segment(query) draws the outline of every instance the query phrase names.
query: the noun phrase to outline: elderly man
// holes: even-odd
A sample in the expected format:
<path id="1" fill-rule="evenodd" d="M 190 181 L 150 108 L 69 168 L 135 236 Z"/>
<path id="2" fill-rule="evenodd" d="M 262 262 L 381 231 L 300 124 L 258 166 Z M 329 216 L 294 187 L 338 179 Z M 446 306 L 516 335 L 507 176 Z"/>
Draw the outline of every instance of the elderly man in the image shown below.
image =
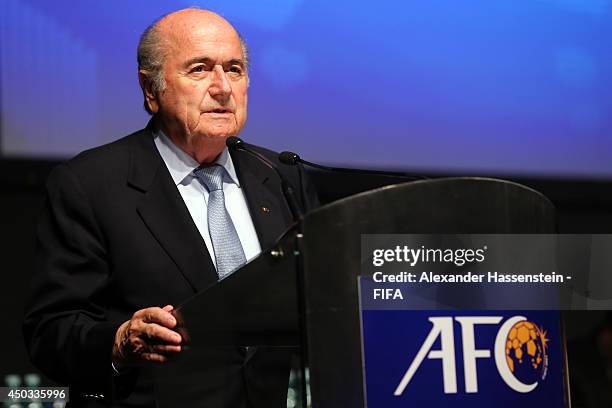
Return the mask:
<path id="1" fill-rule="evenodd" d="M 182 342 L 171 310 L 177 304 L 217 281 L 270 246 L 291 222 L 291 213 L 280 193 L 280 179 L 263 164 L 242 152 L 227 152 L 225 139 L 242 131 L 247 115 L 248 63 L 245 45 L 233 27 L 219 15 L 200 9 L 184 9 L 165 16 L 145 31 L 138 47 L 139 77 L 147 111 L 153 115 L 147 128 L 104 146 L 90 150 L 57 167 L 49 177 L 47 199 L 38 230 L 38 266 L 33 279 L 33 290 L 24 325 L 25 337 L 33 362 L 51 378 L 71 386 L 71 399 L 74 406 L 155 407 L 154 379 L 149 366 L 166 361 L 181 350 Z M 287 353 L 259 347 L 254 353 L 232 347 L 206 349 L 208 357 L 199 374 L 203 390 L 194 407 L 285 407 L 289 360 Z M 278 166 L 299 193 L 305 210 L 317 203 L 309 186 L 300 185 L 301 169 Z M 273 153 L 259 148 L 259 152 L 276 161 Z"/>

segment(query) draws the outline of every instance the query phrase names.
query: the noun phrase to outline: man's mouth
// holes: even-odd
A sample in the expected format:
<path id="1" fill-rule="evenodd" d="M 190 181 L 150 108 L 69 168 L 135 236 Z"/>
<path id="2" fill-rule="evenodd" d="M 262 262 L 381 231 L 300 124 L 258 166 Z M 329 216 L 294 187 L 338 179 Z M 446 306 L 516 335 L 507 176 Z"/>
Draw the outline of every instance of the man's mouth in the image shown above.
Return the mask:
<path id="1" fill-rule="evenodd" d="M 224 114 L 228 113 L 232 113 L 233 112 L 229 109 L 225 108 L 216 108 L 218 109 L 214 109 L 207 112 L 211 113 Z"/>

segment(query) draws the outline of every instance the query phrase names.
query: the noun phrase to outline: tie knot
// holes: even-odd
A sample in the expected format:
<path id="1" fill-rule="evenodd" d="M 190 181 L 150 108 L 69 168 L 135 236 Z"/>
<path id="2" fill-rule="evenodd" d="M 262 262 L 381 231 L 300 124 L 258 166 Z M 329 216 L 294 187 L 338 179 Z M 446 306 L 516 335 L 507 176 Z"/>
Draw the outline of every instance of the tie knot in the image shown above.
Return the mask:
<path id="1" fill-rule="evenodd" d="M 220 190 L 222 190 L 223 186 L 223 179 L 226 172 L 225 168 L 217 164 L 213 164 L 215 165 L 204 167 L 200 167 L 194 170 L 195 175 L 207 188 L 209 192 Z"/>

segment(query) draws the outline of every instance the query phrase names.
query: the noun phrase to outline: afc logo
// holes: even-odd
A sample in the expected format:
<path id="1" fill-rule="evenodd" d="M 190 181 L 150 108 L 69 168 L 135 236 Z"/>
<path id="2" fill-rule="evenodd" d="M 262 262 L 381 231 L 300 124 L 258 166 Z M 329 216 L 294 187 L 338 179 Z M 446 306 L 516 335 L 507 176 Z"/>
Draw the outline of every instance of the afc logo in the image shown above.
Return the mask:
<path id="1" fill-rule="evenodd" d="M 428 317 L 433 326 L 394 392 L 395 396 L 401 396 L 425 358 L 441 360 L 444 394 L 457 394 L 457 385 L 454 322 L 460 323 L 465 387 L 465 393 L 478 393 L 477 359 L 491 358 L 491 349 L 476 349 L 475 332 L 475 325 L 497 325 L 503 320 L 502 316 L 459 316 L 455 317 Z M 498 329 L 493 348 L 495 365 L 502 380 L 513 390 L 520 393 L 529 393 L 537 387 L 539 380 L 544 380 L 547 374 L 548 366 L 547 343 L 546 331 L 529 321 L 523 316 L 513 316 L 504 322 Z M 440 337 L 440 350 L 432 350 L 432 345 Z"/>

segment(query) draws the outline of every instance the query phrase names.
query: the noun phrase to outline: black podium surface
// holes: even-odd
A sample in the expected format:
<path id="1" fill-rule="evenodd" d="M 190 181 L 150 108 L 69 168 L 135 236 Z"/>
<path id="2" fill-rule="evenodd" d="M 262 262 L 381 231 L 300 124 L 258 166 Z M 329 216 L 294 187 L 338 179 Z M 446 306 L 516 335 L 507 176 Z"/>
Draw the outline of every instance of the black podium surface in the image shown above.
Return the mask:
<path id="1" fill-rule="evenodd" d="M 303 253 L 308 344 L 312 398 L 317 407 L 364 407 L 363 380 L 363 363 L 361 352 L 360 314 L 357 279 L 361 266 L 361 234 L 448 234 L 487 233 L 492 234 L 515 233 L 555 233 L 555 213 L 553 204 L 538 192 L 512 182 L 481 178 L 449 178 L 414 182 L 391 186 L 352 196 L 316 210 L 305 217 L 303 224 Z M 322 232 L 333 240 L 316 239 Z"/>

